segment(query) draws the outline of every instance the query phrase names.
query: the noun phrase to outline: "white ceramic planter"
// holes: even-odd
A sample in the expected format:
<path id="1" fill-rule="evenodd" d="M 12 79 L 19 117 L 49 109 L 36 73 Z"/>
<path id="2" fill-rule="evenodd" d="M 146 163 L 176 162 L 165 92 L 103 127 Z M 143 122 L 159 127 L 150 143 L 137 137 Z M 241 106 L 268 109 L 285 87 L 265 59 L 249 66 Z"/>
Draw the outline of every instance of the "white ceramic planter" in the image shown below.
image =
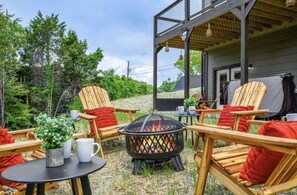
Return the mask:
<path id="1" fill-rule="evenodd" d="M 71 153 L 72 143 L 72 139 L 70 139 L 68 140 L 62 144 L 64 159 L 65 159 L 69 158 Z"/>
<path id="2" fill-rule="evenodd" d="M 194 106 L 189 106 L 188 111 L 189 114 L 193 114 L 196 113 L 196 107 Z"/>

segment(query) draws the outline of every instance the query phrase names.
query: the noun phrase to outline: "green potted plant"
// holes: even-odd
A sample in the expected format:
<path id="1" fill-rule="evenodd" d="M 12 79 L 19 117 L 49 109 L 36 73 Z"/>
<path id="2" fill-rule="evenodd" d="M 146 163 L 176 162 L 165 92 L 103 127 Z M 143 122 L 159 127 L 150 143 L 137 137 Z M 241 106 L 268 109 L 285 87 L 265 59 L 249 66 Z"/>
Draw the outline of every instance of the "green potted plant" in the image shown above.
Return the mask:
<path id="1" fill-rule="evenodd" d="M 37 123 L 36 129 L 34 131 L 37 137 L 38 138 L 43 140 L 42 147 L 46 152 L 46 166 L 48 167 L 52 167 L 59 166 L 64 164 L 64 160 L 62 144 L 71 138 L 74 131 L 73 122 L 72 118 L 68 118 L 64 115 L 61 115 L 53 118 L 49 117 L 45 114 L 41 114 L 34 119 Z"/>
<path id="2" fill-rule="evenodd" d="M 191 97 L 188 98 L 184 100 L 184 106 L 188 111 L 189 114 L 194 114 L 196 110 L 196 100 L 195 98 L 191 96 Z"/>

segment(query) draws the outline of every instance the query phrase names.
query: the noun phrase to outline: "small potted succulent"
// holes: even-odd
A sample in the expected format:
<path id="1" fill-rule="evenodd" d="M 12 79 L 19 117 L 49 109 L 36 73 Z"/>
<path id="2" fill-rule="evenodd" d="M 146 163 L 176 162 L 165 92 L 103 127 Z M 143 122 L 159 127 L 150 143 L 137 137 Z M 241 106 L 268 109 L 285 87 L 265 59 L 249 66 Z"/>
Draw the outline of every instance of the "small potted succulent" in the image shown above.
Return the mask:
<path id="1" fill-rule="evenodd" d="M 195 98 L 191 96 L 191 97 L 188 98 L 184 100 L 184 106 L 187 110 L 189 114 L 194 114 L 196 111 L 196 100 Z"/>
<path id="2" fill-rule="evenodd" d="M 35 118 L 36 123 L 37 121 L 37 126 L 35 130 L 34 131 L 36 135 L 39 139 L 43 140 L 42 147 L 46 152 L 46 166 L 49 167 L 53 167 L 60 166 L 64 164 L 64 160 L 62 144 L 71 138 L 74 131 L 73 122 L 72 118 L 68 118 L 64 115 L 61 115 L 53 118 L 49 117 L 45 114 L 41 114 Z"/>

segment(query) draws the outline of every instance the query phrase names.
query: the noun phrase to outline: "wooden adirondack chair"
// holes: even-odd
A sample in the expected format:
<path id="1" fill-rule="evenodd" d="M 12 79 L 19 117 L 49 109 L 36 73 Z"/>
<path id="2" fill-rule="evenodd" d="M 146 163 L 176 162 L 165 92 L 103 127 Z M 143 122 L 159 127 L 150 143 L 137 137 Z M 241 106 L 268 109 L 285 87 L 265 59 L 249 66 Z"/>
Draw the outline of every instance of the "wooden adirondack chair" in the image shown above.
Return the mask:
<path id="1" fill-rule="evenodd" d="M 16 154 L 22 154 L 20 153 L 31 152 L 26 155 L 23 155 L 23 159 L 26 161 L 37 160 L 35 159 L 45 158 L 45 154 L 41 147 L 42 140 L 37 140 L 33 132 L 34 128 L 29 128 L 31 129 L 26 129 L 14 131 L 9 131 L 9 132 L 15 140 L 16 139 L 21 138 L 27 140 L 13 143 L 10 144 L 0 145 L 0 157 Z M 58 182 L 50 182 L 52 183 L 47 183 L 45 186 L 45 190 L 46 190 L 57 187 L 58 186 Z M 13 195 L 24 195 L 25 193 L 25 186 L 18 188 L 19 191 L 13 193 Z M 85 137 L 85 133 L 75 133 L 73 136 L 74 139 Z M 5 194 L 4 188 L 0 185 L 0 195 Z M 79 190 L 81 191 L 80 187 Z"/>
<path id="2" fill-rule="evenodd" d="M 97 86 L 88 86 L 84 88 L 79 92 L 79 96 L 84 109 L 94 109 L 100 107 L 112 107 L 107 91 Z M 79 113 L 79 117 L 87 120 L 92 121 L 95 131 L 95 135 L 90 135 L 90 136 L 95 138 L 96 140 L 100 145 L 100 149 L 102 157 L 104 158 L 104 153 L 103 151 L 101 142 L 107 140 L 117 138 L 121 136 L 118 132 L 117 130 L 122 127 L 128 125 L 129 123 L 122 124 L 101 128 L 97 128 L 95 120 L 96 116 Z M 133 113 L 135 113 L 140 109 L 132 109 L 114 108 L 115 113 L 116 112 L 123 112 L 128 114 L 131 122 L 133 121 Z"/>
<path id="3" fill-rule="evenodd" d="M 236 195 L 263 194 L 274 194 L 290 190 L 291 189 L 297 187 L 297 140 L 284 138 L 280 138 L 234 131 L 227 131 L 222 129 L 210 127 L 193 125 L 186 128 L 194 131 L 206 139 L 203 151 L 198 151 L 195 155 L 195 159 L 198 163 L 199 170 L 197 170 L 198 174 L 198 180 L 196 184 L 195 193 L 197 195 L 202 195 L 206 184 L 206 180 L 208 173 L 211 173 L 215 178 L 219 180 L 231 191 Z M 259 188 L 255 189 L 249 181 L 240 178 L 239 175 L 240 167 L 245 160 L 248 152 L 249 146 L 253 146 L 270 150 L 284 153 L 284 156 L 263 186 L 257 185 Z M 214 144 L 215 140 L 221 140 L 238 143 L 237 144 L 228 146 L 221 148 L 214 148 Z"/>
<path id="4" fill-rule="evenodd" d="M 261 82 L 258 82 L 254 81 L 245 84 L 236 89 L 232 101 L 230 105 L 233 106 L 254 106 L 254 109 L 249 111 L 240 111 L 232 112 L 230 113 L 235 115 L 235 118 L 233 128 L 223 126 L 213 125 L 208 124 L 204 123 L 204 119 L 207 114 L 217 114 L 221 112 L 223 110 L 219 109 L 197 109 L 197 112 L 200 113 L 199 121 L 196 125 L 203 126 L 214 127 L 218 127 L 224 129 L 234 130 L 237 131 L 238 129 L 239 121 L 240 117 L 246 116 L 250 116 L 252 121 L 254 119 L 256 115 L 260 115 L 268 113 L 269 111 L 268 109 L 264 109 L 258 110 L 258 109 L 263 98 L 267 90 L 266 86 Z M 198 144 L 199 136 L 196 136 L 195 139 L 194 148 L 197 149 Z"/>
<path id="5" fill-rule="evenodd" d="M 21 138 L 25 138 L 28 140 L 8 144 L 0 145 L 0 157 L 8 156 L 9 155 L 18 154 L 26 152 L 32 152 L 32 154 L 24 156 L 23 157 L 25 161 L 27 161 L 45 157 L 45 156 L 44 152 L 40 149 L 42 141 L 40 140 L 35 140 L 35 135 L 34 137 L 33 130 L 35 129 L 23 129 L 25 130 L 11 131 L 9 132 L 12 136 L 14 139 Z M 25 186 L 22 186 L 16 189 L 20 190 L 13 193 L 15 195 L 24 195 L 25 193 Z M 57 181 L 53 183 L 49 183 L 45 186 L 46 190 L 59 186 L 58 185 Z M 0 194 L 6 194 L 3 187 L 0 184 Z"/>

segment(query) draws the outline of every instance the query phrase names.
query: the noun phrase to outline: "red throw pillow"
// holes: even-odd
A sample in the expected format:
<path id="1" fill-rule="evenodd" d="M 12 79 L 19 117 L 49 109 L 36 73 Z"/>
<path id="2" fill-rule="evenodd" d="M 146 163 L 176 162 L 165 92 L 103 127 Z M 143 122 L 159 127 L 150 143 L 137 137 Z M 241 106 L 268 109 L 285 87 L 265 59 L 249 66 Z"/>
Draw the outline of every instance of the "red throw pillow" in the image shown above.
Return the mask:
<path id="1" fill-rule="evenodd" d="M 223 110 L 222 110 L 217 124 L 223 126 L 225 126 L 233 128 L 234 120 L 235 120 L 235 116 L 234 114 L 230 114 L 230 112 L 235 111 L 242 111 L 253 110 L 254 108 L 254 106 L 236 106 L 224 105 Z M 245 117 L 241 117 L 239 121 L 238 131 L 245 132 L 247 132 L 248 128 L 248 124 L 246 121 L 250 119 L 250 116 L 243 116 Z"/>
<path id="2" fill-rule="evenodd" d="M 12 155 L 1 157 L 0 158 L 0 184 L 3 185 L 9 186 L 14 188 L 15 187 L 24 185 L 25 184 L 10 182 L 6 180 L 5 180 L 1 177 L 1 173 L 7 168 L 13 165 L 24 162 L 23 158 L 22 158 L 21 154 L 14 154 L 16 155 Z M 14 139 L 12 137 L 8 132 L 5 128 L 4 130 L 0 125 L 0 145 L 8 144 L 10 143 L 14 143 Z"/>
<path id="3" fill-rule="evenodd" d="M 98 107 L 100 108 L 90 109 L 85 109 L 85 113 L 91 115 L 98 117 L 95 120 L 97 128 L 101 128 L 116 125 L 118 125 L 118 122 L 114 113 L 114 108 L 110 107 Z M 90 129 L 91 133 L 94 133 L 94 129 L 92 121 L 88 121 L 90 122 Z"/>
<path id="4" fill-rule="evenodd" d="M 269 177 L 282 158 L 284 154 L 279 152 L 271 151 L 266 149 L 262 149 L 254 147 L 251 147 L 248 153 L 246 161 L 243 165 L 243 168 L 240 173 L 240 177 L 250 181 L 253 183 L 264 183 Z M 288 138 L 297 139 L 297 122 L 295 121 L 286 122 L 282 121 L 271 121 L 261 126 L 258 132 L 258 134 L 262 135 L 266 135 L 270 136 Z"/>

